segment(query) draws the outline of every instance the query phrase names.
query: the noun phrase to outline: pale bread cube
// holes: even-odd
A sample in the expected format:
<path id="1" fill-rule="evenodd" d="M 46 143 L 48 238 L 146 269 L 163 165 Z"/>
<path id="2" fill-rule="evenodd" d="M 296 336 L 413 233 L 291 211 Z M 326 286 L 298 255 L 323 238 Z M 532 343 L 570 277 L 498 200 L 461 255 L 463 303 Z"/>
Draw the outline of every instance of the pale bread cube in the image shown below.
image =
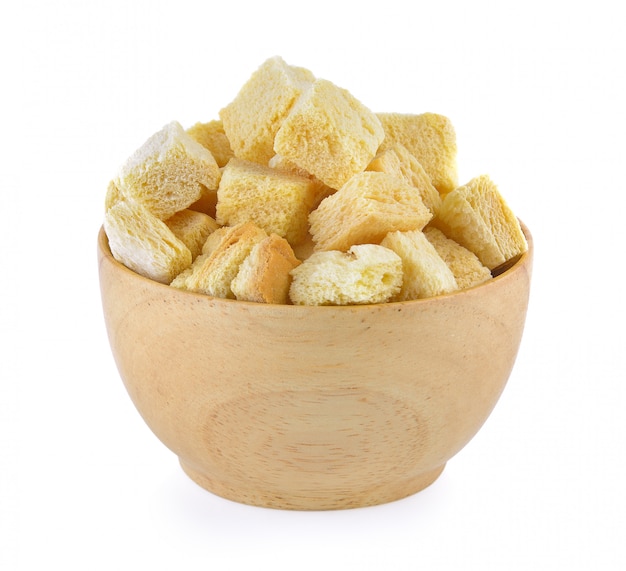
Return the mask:
<path id="1" fill-rule="evenodd" d="M 235 295 L 231 288 L 231 283 L 238 273 L 241 265 L 245 259 L 250 253 L 255 244 L 267 237 L 265 232 L 251 222 L 246 222 L 229 228 L 218 235 L 222 238 L 209 253 L 198 256 L 189 269 L 172 281 L 171 286 L 182 289 L 215 297 L 234 299 Z M 217 230 L 209 238 L 218 232 Z"/>
<path id="2" fill-rule="evenodd" d="M 492 270 L 526 251 L 528 246 L 519 222 L 494 183 L 486 174 L 473 179 L 467 184 L 456 189 L 445 197 L 433 225 L 440 228 L 446 235 L 474 253 L 486 267 Z"/>
<path id="3" fill-rule="evenodd" d="M 238 273 L 231 283 L 231 289 L 239 301 L 245 301 L 274 304 L 285 304 L 289 302 L 289 289 L 291 282 L 290 271 L 301 263 L 296 257 L 289 243 L 283 238 L 275 234 L 271 235 L 254 245 L 252 249 L 241 265 Z"/>
<path id="4" fill-rule="evenodd" d="M 219 114 L 227 138 L 236 157 L 266 165 L 274 153 L 274 138 L 283 121 L 299 97 L 311 84 L 315 78 L 309 70 L 288 65 L 281 57 L 274 57 L 265 61 L 251 76 L 231 103 L 222 109 Z"/>
<path id="5" fill-rule="evenodd" d="M 365 171 L 351 178 L 340 190 L 323 200 L 319 206 L 309 215 L 310 231 L 317 250 L 339 250 L 346 251 L 351 245 L 366 243 L 378 243 L 391 231 L 421 230 L 433 216 L 424 203 L 418 191 L 401 179 L 385 173 Z"/>
<path id="6" fill-rule="evenodd" d="M 252 221 L 269 233 L 275 233 L 286 239 L 294 246 L 304 239 L 308 228 L 308 216 L 316 196 L 316 186 L 309 178 L 274 169 L 251 162 L 234 158 L 230 161 L 223 171 L 218 191 L 216 214 L 217 222 L 222 225 L 232 225 L 247 221 Z"/>
<path id="7" fill-rule="evenodd" d="M 402 284 L 402 260 L 392 251 L 377 244 L 354 245 L 347 253 L 335 251 L 316 252 L 291 272 L 293 280 L 290 287 L 290 299 L 294 305 L 341 305 L 385 303 L 397 294 Z"/>
<path id="8" fill-rule="evenodd" d="M 403 179 L 409 184 L 418 190 L 425 204 L 434 216 L 440 207 L 442 200 L 440 195 L 436 188 L 432 184 L 431 179 L 417 159 L 401 144 L 398 143 L 377 154 L 368 166 L 366 170 L 389 173 Z"/>
<path id="9" fill-rule="evenodd" d="M 482 264 L 476 255 L 453 240 L 446 237 L 442 231 L 434 227 L 428 227 L 424 229 L 424 233 L 429 242 L 434 246 L 438 253 L 451 270 L 460 289 L 464 289 L 475 286 L 488 280 L 492 277 L 490 270 Z"/>
<path id="10" fill-rule="evenodd" d="M 443 195 L 455 189 L 458 184 L 456 135 L 452 122 L 445 116 L 433 113 L 413 114 L 389 113 L 378 113 L 377 115 L 384 129 L 385 137 L 380 150 L 384 150 L 392 146 L 396 143 L 400 143 L 417 159 L 431 179 L 434 187 Z"/>
<path id="11" fill-rule="evenodd" d="M 212 154 L 189 135 L 178 122 L 173 121 L 149 138 L 122 166 L 113 182 L 121 194 L 140 203 L 159 219 L 165 220 L 177 212 L 187 208 L 201 197 L 206 189 L 216 189 L 219 181 L 219 168 Z"/>
<path id="12" fill-rule="evenodd" d="M 220 168 L 225 166 L 232 157 L 233 159 L 234 154 L 224 130 L 223 123 L 220 119 L 207 122 L 197 122 L 191 127 L 187 129 L 187 133 L 191 136 L 204 147 L 209 150 L 215 159 L 217 164 Z"/>
<path id="13" fill-rule="evenodd" d="M 402 259 L 403 271 L 402 290 L 395 296 L 394 301 L 404 301 L 431 297 L 452 292 L 459 288 L 452 272 L 425 236 L 423 232 L 419 230 L 405 232 L 391 232 L 382 240 L 381 245 L 392 250 Z"/>
<path id="14" fill-rule="evenodd" d="M 377 116 L 361 103 L 347 91 L 326 80 L 318 79 L 300 98 L 282 124 L 275 137 L 274 148 L 277 153 L 314 176 L 333 189 L 339 189 L 355 174 L 363 171 L 375 155 L 384 135 L 382 126 Z"/>
<path id="15" fill-rule="evenodd" d="M 209 235 L 220 227 L 213 218 L 203 213 L 187 209 L 177 213 L 165 221 L 165 223 L 179 240 L 180 239 L 190 250 L 194 259 L 202 252 L 202 248 Z"/>
<path id="16" fill-rule="evenodd" d="M 117 201 L 105 212 L 104 227 L 111 251 L 115 259 L 130 269 L 143 276 L 167 285 L 192 262 L 192 255 L 188 247 L 172 233 L 166 224 L 151 213 L 142 205 L 131 200 L 123 199 Z"/>

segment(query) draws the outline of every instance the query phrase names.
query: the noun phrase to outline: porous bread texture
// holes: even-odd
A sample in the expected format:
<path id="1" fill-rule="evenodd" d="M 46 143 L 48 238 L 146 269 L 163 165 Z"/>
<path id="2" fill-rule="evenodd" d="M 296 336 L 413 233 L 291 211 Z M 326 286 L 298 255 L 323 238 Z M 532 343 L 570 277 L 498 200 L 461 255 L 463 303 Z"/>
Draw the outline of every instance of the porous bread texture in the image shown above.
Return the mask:
<path id="1" fill-rule="evenodd" d="M 388 232 L 422 229 L 432 217 L 430 210 L 426 207 L 418 191 L 401 179 L 385 173 L 365 171 L 354 176 L 337 192 L 323 200 L 319 206 L 309 215 L 310 231 L 317 251 L 326 250 L 339 250 L 346 251 L 351 245 L 366 243 L 379 243 Z"/>
<path id="2" fill-rule="evenodd" d="M 286 239 L 294 246 L 304 239 L 308 229 L 308 215 L 316 197 L 316 185 L 308 178 L 236 158 L 231 160 L 223 170 L 217 194 L 216 220 L 220 225 L 232 225 L 247 221 L 252 221 L 268 233 L 275 233 Z"/>
<path id="3" fill-rule="evenodd" d="M 234 155 L 228 139 L 225 133 L 222 120 L 214 120 L 207 122 L 197 122 L 191 127 L 187 129 L 188 134 L 204 147 L 209 150 L 215 159 L 217 164 L 220 168 L 225 166 Z"/>
<path id="4" fill-rule="evenodd" d="M 255 244 L 267 237 L 266 232 L 251 222 L 247 222 L 232 226 L 220 234 L 221 238 L 209 254 L 202 254 L 196 258 L 192 265 L 173 280 L 171 285 L 177 288 L 221 298 L 235 299 L 235 295 L 231 288 L 231 283 L 239 271 L 240 266 L 251 251 Z"/>
<path id="5" fill-rule="evenodd" d="M 205 189 L 216 189 L 219 181 L 219 168 L 212 154 L 189 135 L 178 122 L 172 121 L 150 137 L 143 145 L 132 154 L 120 169 L 113 182 L 121 194 L 140 203 L 156 217 L 164 221 L 177 212 L 187 208 L 201 197 Z"/>
<path id="6" fill-rule="evenodd" d="M 404 301 L 431 297 L 452 292 L 459 288 L 452 272 L 425 236 L 423 232 L 419 230 L 405 232 L 391 232 L 382 240 L 381 245 L 395 252 L 402 260 L 403 273 L 402 288 L 394 298 L 394 301 Z"/>
<path id="7" fill-rule="evenodd" d="M 192 255 L 188 247 L 176 237 L 166 224 L 151 213 L 141 204 L 128 199 L 120 199 L 105 211 L 104 226 L 112 256 L 128 268 L 145 277 L 167 285 L 192 262 Z"/>
<path id="8" fill-rule="evenodd" d="M 347 252 L 332 251 L 316 252 L 300 265 L 291 271 L 292 279 L 289 295 L 293 305 L 340 305 L 385 303 L 395 296 L 402 286 L 402 261 L 393 251 L 378 245 L 365 244 L 352 246 Z"/>
<path id="9" fill-rule="evenodd" d="M 416 158 L 400 143 L 396 143 L 387 149 L 379 153 L 368 165 L 367 170 L 388 173 L 404 180 L 409 184 L 417 189 L 421 196 L 424 203 L 429 209 L 434 216 L 440 207 L 442 200 L 440 194 L 433 185 L 430 177 Z"/>
<path id="10" fill-rule="evenodd" d="M 456 132 L 450 119 L 442 115 L 433 113 L 413 114 L 391 113 L 378 113 L 377 115 L 384 129 L 385 137 L 381 145 L 381 152 L 399 142 L 417 159 L 431 179 L 433 186 L 443 195 L 455 189 L 458 185 Z"/>
<path id="11" fill-rule="evenodd" d="M 455 278 L 459 289 L 464 289 L 475 286 L 488 280 L 492 277 L 490 270 L 482 264 L 476 255 L 453 240 L 446 237 L 440 229 L 433 227 L 425 227 L 424 233 L 429 242 L 433 245 L 437 252 L 451 270 Z"/>
<path id="12" fill-rule="evenodd" d="M 275 137 L 274 149 L 277 153 L 314 176 L 332 189 L 339 189 L 354 175 L 364 170 L 375 155 L 385 133 L 377 116 L 347 91 L 324 79 L 317 79 L 307 91 L 303 93 L 283 122 Z"/>
<path id="13" fill-rule="evenodd" d="M 289 243 L 283 238 L 275 234 L 271 234 L 266 238 L 255 244 L 249 254 L 240 266 L 238 273 L 231 283 L 231 289 L 235 295 L 237 300 L 273 304 L 289 304 L 289 289 L 291 282 L 290 271 L 302 263 L 296 257 Z"/>
<path id="14" fill-rule="evenodd" d="M 287 172 L 308 178 L 312 181 L 315 190 L 312 208 L 317 207 L 322 200 L 336 191 L 331 188 L 318 179 L 313 175 L 302 169 L 281 155 L 275 154 L 267 165 L 271 168 Z"/>
<path id="15" fill-rule="evenodd" d="M 474 253 L 484 266 L 492 270 L 526 251 L 528 246 L 519 222 L 494 183 L 488 175 L 481 175 L 446 195 L 433 225 L 441 229 L 446 235 Z"/>
<path id="16" fill-rule="evenodd" d="M 282 123 L 297 100 L 316 78 L 308 69 L 288 65 L 281 57 L 276 56 L 265 61 L 251 76 L 231 102 L 219 112 L 225 133 L 236 157 L 266 165 L 274 153 L 274 138 Z"/>
<path id="17" fill-rule="evenodd" d="M 202 252 L 202 248 L 209 235 L 219 227 L 217 223 L 213 218 L 206 214 L 187 209 L 175 214 L 164 222 L 175 236 L 185 244 L 189 249 L 194 259 Z"/>

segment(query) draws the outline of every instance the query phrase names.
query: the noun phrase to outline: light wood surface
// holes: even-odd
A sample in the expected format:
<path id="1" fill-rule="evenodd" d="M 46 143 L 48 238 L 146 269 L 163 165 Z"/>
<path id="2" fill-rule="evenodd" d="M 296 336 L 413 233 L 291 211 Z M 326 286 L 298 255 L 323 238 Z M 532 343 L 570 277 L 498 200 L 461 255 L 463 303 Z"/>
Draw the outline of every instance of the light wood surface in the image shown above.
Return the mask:
<path id="1" fill-rule="evenodd" d="M 425 300 L 367 306 L 337 307 L 310 307 L 258 304 L 211 298 L 162 285 L 137 275 L 113 260 L 102 229 L 97 242 L 103 310 L 112 352 L 129 396 L 153 433 L 178 456 L 184 471 L 198 484 L 216 494 L 243 503 L 276 508 L 314 510 L 359 507 L 392 501 L 418 492 L 436 480 L 446 464 L 475 435 L 492 411 L 512 370 L 522 335 L 530 288 L 533 242 L 524 226 L 530 249 L 512 268 L 481 286 L 453 294 Z"/>

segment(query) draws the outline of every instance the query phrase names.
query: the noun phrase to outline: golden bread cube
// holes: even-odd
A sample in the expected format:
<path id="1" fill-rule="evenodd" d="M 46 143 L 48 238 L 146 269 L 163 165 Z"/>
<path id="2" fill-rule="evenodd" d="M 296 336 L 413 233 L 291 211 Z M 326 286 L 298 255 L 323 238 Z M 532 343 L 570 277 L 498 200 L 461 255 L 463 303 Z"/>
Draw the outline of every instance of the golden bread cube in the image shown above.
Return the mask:
<path id="1" fill-rule="evenodd" d="M 317 209 L 313 210 L 309 216 L 310 230 L 317 251 L 324 250 L 348 250 L 352 245 L 366 243 L 378 243 L 391 231 L 421 230 L 432 218 L 431 212 L 425 205 L 419 192 L 400 178 L 385 173 L 365 171 L 354 176 L 338 191 L 322 201 Z"/>
<path id="2" fill-rule="evenodd" d="M 339 189 L 354 175 L 364 170 L 375 155 L 384 136 L 383 128 L 377 116 L 361 103 L 347 91 L 326 80 L 318 79 L 300 98 L 282 124 L 275 137 L 274 149 L 277 153 L 314 176 L 332 189 Z"/>
<path id="3" fill-rule="evenodd" d="M 308 215 L 314 203 L 317 191 L 315 183 L 309 178 L 235 158 L 230 161 L 223 171 L 217 194 L 216 221 L 222 225 L 233 225 L 247 221 L 252 221 L 269 233 L 275 233 L 286 239 L 293 245 L 297 244 L 305 238 L 308 227 Z"/>
<path id="4" fill-rule="evenodd" d="M 392 250 L 402 259 L 403 273 L 402 288 L 393 301 L 403 301 L 431 297 L 452 292 L 458 289 L 453 273 L 420 229 L 406 232 L 391 232 L 382 240 L 381 245 Z"/>
<path id="5" fill-rule="evenodd" d="M 290 288 L 290 299 L 294 305 L 340 305 L 385 303 L 398 293 L 402 284 L 402 260 L 392 251 L 379 245 L 363 244 L 353 246 L 348 252 L 330 251 L 317 252 L 313 254 L 300 265 L 291 271 L 293 279 Z"/>
<path id="6" fill-rule="evenodd" d="M 528 246 L 519 222 L 494 183 L 488 175 L 481 175 L 446 195 L 433 225 L 440 228 L 446 235 L 474 253 L 486 267 L 492 270 L 526 251 Z"/>
<path id="7" fill-rule="evenodd" d="M 121 194 L 140 203 L 159 219 L 165 220 L 177 212 L 185 209 L 200 198 L 205 190 L 217 188 L 220 173 L 219 168 L 212 154 L 189 135 L 178 122 L 172 121 L 152 136 L 138 149 L 132 154 L 118 172 L 113 182 Z"/>
<path id="8" fill-rule="evenodd" d="M 378 113 L 377 115 L 384 129 L 385 137 L 380 150 L 384 150 L 400 142 L 419 162 L 430 177 L 434 187 L 443 195 L 455 189 L 458 184 L 456 132 L 451 121 L 445 116 L 433 113 L 413 114 L 389 113 Z"/>
<path id="9" fill-rule="evenodd" d="M 301 263 L 296 257 L 289 243 L 283 238 L 276 234 L 272 234 L 255 245 L 241 265 L 237 275 L 231 283 L 231 288 L 237 300 L 261 303 L 284 304 L 289 303 L 289 288 L 292 280 L 289 272 Z"/>
<path id="10" fill-rule="evenodd" d="M 188 247 L 176 237 L 166 224 L 151 213 L 142 204 L 126 199 L 116 201 L 105 213 L 104 227 L 113 257 L 130 269 L 143 276 L 168 285 L 175 277 L 192 263 L 192 255 Z"/>
<path id="11" fill-rule="evenodd" d="M 283 59 L 277 56 L 266 60 L 252 75 L 242 87 L 232 102 L 222 109 L 219 114 L 227 138 L 236 157 L 266 165 L 274 153 L 274 138 L 282 123 L 294 104 L 316 78 L 308 69 L 287 65 Z"/>

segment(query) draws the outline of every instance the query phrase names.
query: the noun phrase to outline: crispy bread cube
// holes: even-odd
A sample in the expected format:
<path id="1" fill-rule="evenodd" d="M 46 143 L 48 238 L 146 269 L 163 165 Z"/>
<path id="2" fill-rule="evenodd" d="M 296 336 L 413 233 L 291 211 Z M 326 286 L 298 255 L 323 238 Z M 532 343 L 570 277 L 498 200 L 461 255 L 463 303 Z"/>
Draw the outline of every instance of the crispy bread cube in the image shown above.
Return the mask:
<path id="1" fill-rule="evenodd" d="M 353 175 L 364 170 L 375 155 L 384 135 L 383 129 L 379 120 L 374 114 L 347 91 L 326 80 L 318 79 L 300 98 L 282 124 L 275 137 L 274 148 L 277 153 L 314 176 L 333 189 L 339 189 Z"/>
<path id="2" fill-rule="evenodd" d="M 492 277 L 489 269 L 482 264 L 476 255 L 453 240 L 446 237 L 442 231 L 434 227 L 425 227 L 424 233 L 429 242 L 434 246 L 438 253 L 451 270 L 460 289 L 464 289 L 477 285 L 486 281 Z"/>
<path id="3" fill-rule="evenodd" d="M 446 236 L 454 240 L 474 253 L 486 267 L 492 270 L 526 251 L 528 246 L 518 220 L 500 193 L 494 182 L 486 175 L 481 175 L 445 196 L 434 225 L 442 230 Z"/>
<path id="4" fill-rule="evenodd" d="M 368 166 L 366 170 L 388 173 L 403 179 L 409 184 L 418 190 L 425 204 L 434 216 L 441 205 L 441 197 L 439 193 L 432 183 L 430 177 L 416 158 L 401 144 L 398 143 L 377 154 Z"/>
<path id="5" fill-rule="evenodd" d="M 218 191 L 218 199 L 216 211 L 216 219 L 220 225 L 232 225 L 246 221 L 253 221 L 268 233 L 275 233 L 285 238 L 293 245 L 297 244 L 305 238 L 308 227 L 308 216 L 316 196 L 316 186 L 309 178 L 274 169 L 251 162 L 234 158 L 230 161 L 223 171 Z"/>
<path id="6" fill-rule="evenodd" d="M 228 228 L 222 231 L 218 230 L 209 236 L 209 241 L 214 234 L 221 238 L 218 243 L 214 244 L 209 253 L 199 255 L 188 270 L 183 272 L 172 281 L 171 286 L 216 297 L 234 299 L 235 295 L 231 288 L 231 283 L 238 273 L 241 265 L 256 244 L 268 236 L 263 230 L 251 222 L 246 222 Z"/>
<path id="7" fill-rule="evenodd" d="M 365 171 L 351 178 L 340 190 L 323 200 L 317 209 L 309 214 L 310 231 L 314 241 L 316 250 L 346 250 L 355 244 L 368 243 L 378 243 L 391 231 L 421 230 L 433 216 L 424 203 L 418 191 L 399 178 L 385 173 Z"/>
<path id="8" fill-rule="evenodd" d="M 442 195 L 453 190 L 458 184 L 457 164 L 456 162 L 457 152 L 456 133 L 450 120 L 444 116 L 432 113 L 417 114 L 379 113 L 378 115 L 385 133 L 385 138 L 381 146 L 381 151 L 399 142 L 417 159 L 431 179 L 433 185 Z"/>
<path id="9" fill-rule="evenodd" d="M 238 273 L 231 283 L 231 288 L 237 299 L 241 301 L 248 301 L 260 303 L 285 304 L 289 302 L 289 289 L 291 282 L 290 271 L 301 263 L 295 256 L 291 247 L 285 239 L 276 234 L 272 234 L 256 244 L 241 265 Z"/>
<path id="10" fill-rule="evenodd" d="M 233 101 L 221 110 L 219 115 L 223 123 L 224 130 L 236 157 L 266 165 L 273 154 L 274 138 L 283 121 L 296 101 L 315 79 L 313 74 L 307 69 L 287 65 L 281 57 L 274 57 L 267 60 L 257 69 L 243 86 Z"/>
<path id="11" fill-rule="evenodd" d="M 220 168 L 225 166 L 234 155 L 223 127 L 223 123 L 220 119 L 207 122 L 198 122 L 191 127 L 187 129 L 187 133 L 191 136 L 204 147 L 210 151 Z"/>
<path id="12" fill-rule="evenodd" d="M 347 253 L 336 251 L 316 252 L 291 272 L 293 279 L 290 289 L 290 298 L 293 303 L 299 305 L 335 305 L 372 304 L 388 302 L 400 290 L 402 282 L 402 261 L 394 252 L 377 244 L 354 245 Z"/>
<path id="13" fill-rule="evenodd" d="M 403 271 L 402 289 L 394 299 L 394 301 L 403 301 L 431 297 L 455 291 L 458 287 L 453 274 L 447 265 L 427 239 L 421 230 L 404 232 L 391 232 L 382 240 L 381 245 L 392 250 L 402 259 Z"/>
<path id="14" fill-rule="evenodd" d="M 104 228 L 108 238 L 110 248 L 114 258 L 130 269 L 150 279 L 166 284 L 170 283 L 174 277 L 190 265 L 192 261 L 192 254 L 185 244 L 175 236 L 165 223 L 148 211 L 143 205 L 127 199 L 117 200 L 105 213 Z"/>
<path id="15" fill-rule="evenodd" d="M 184 210 L 175 214 L 164 222 L 179 240 L 180 239 L 190 250 L 194 259 L 202 252 L 202 248 L 209 235 L 216 230 L 219 226 L 213 218 L 203 213 L 190 210 Z"/>
<path id="16" fill-rule="evenodd" d="M 179 211 L 187 208 L 201 197 L 205 189 L 216 189 L 219 181 L 219 168 L 212 154 L 189 135 L 178 122 L 173 121 L 149 138 L 122 166 L 113 182 L 122 194 L 142 204 L 159 219 L 164 220 Z"/>

